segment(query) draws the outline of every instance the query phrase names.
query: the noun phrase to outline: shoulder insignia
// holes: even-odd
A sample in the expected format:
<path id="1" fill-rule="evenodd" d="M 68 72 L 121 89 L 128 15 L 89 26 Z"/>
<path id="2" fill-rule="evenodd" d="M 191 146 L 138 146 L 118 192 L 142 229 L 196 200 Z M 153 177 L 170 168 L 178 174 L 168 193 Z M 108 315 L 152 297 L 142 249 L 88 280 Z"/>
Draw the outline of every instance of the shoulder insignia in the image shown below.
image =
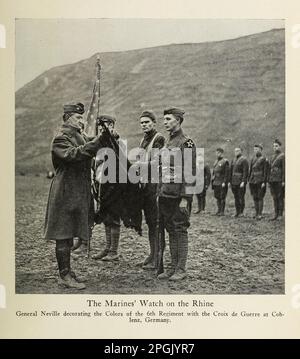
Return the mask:
<path id="1" fill-rule="evenodd" d="M 188 148 L 192 148 L 196 146 L 195 145 L 193 141 L 191 140 L 193 139 L 188 139 L 184 144 L 184 146 Z"/>

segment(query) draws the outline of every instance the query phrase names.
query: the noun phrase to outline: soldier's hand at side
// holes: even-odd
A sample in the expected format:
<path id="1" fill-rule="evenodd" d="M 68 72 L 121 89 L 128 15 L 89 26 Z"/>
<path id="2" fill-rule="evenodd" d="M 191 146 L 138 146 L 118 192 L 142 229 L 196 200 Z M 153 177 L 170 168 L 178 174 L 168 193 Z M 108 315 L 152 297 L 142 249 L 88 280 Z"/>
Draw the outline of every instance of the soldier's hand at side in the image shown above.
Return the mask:
<path id="1" fill-rule="evenodd" d="M 244 182 L 242 182 L 241 181 L 240 188 L 244 188 Z"/>
<path id="2" fill-rule="evenodd" d="M 285 182 L 282 182 L 282 187 L 286 186 L 285 185 Z"/>
<path id="3" fill-rule="evenodd" d="M 261 188 L 264 188 L 265 187 L 265 183 L 262 183 Z"/>
<path id="4" fill-rule="evenodd" d="M 184 198 L 182 198 L 179 205 L 180 208 L 187 208 L 188 205 L 188 201 Z"/>
<path id="5" fill-rule="evenodd" d="M 224 188 L 226 184 L 223 182 L 222 185 L 223 189 Z"/>

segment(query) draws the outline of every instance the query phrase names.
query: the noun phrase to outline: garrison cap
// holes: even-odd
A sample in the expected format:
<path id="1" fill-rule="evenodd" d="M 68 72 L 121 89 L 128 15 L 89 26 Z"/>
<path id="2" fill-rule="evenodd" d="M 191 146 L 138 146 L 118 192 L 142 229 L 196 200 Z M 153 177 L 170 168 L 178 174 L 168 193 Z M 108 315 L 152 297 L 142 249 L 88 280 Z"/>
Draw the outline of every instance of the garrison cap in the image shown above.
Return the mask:
<path id="1" fill-rule="evenodd" d="M 274 141 L 274 145 L 275 143 L 278 144 L 280 147 L 282 145 L 281 141 L 279 139 L 275 139 Z"/>
<path id="2" fill-rule="evenodd" d="M 64 113 L 74 113 L 83 114 L 84 112 L 84 105 L 82 103 L 78 103 L 76 104 L 68 104 L 64 105 Z"/>
<path id="3" fill-rule="evenodd" d="M 224 149 L 220 147 L 215 150 L 218 152 L 224 153 Z"/>
<path id="4" fill-rule="evenodd" d="M 183 120 L 183 116 L 185 112 L 184 110 L 179 108 L 173 107 L 165 109 L 163 114 L 165 115 L 163 116 L 170 114 L 174 115 L 174 116 L 180 120 L 180 122 L 181 124 Z"/>
<path id="5" fill-rule="evenodd" d="M 262 151 L 263 149 L 263 145 L 261 144 L 255 144 L 254 147 L 257 147 L 261 149 Z"/>
<path id="6" fill-rule="evenodd" d="M 140 116 L 140 118 L 145 117 L 149 118 L 154 122 L 156 122 L 156 117 L 154 113 L 154 112 L 147 110 L 146 110 L 142 112 Z"/>
<path id="7" fill-rule="evenodd" d="M 115 124 L 116 120 L 116 118 L 112 116 L 108 115 L 100 115 L 98 118 L 99 121 L 105 122 L 109 124 L 110 123 L 111 123 Z"/>

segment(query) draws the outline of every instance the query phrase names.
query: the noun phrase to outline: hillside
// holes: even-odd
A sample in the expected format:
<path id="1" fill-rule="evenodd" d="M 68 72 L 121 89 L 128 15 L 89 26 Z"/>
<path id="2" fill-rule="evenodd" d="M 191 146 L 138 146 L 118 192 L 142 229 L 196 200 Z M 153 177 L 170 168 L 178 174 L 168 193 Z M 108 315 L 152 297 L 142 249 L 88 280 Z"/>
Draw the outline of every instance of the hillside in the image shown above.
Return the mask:
<path id="1" fill-rule="evenodd" d="M 138 145 L 141 134 L 137 117 L 145 107 L 152 109 L 162 118 L 162 111 L 167 106 L 173 105 L 183 107 L 186 111 L 185 130 L 195 141 L 198 147 L 204 147 L 207 159 L 210 163 L 214 158 L 214 151 L 217 146 L 225 146 L 229 159 L 236 143 L 243 144 L 251 154 L 253 142 L 262 142 L 265 146 L 267 154 L 271 152 L 271 142 L 276 136 L 284 140 L 285 117 L 285 51 L 284 30 L 274 30 L 228 41 L 193 44 L 171 45 L 123 52 L 101 53 L 102 77 L 101 113 L 114 114 L 117 118 L 117 129 L 123 138 L 127 138 L 130 147 Z M 60 123 L 63 103 L 79 100 L 88 106 L 90 100 L 95 73 L 96 54 L 90 58 L 76 63 L 53 68 L 45 72 L 16 92 L 16 172 L 41 172 L 51 168 L 49 148 L 52 137 Z M 161 120 L 158 127 L 163 131 Z"/>

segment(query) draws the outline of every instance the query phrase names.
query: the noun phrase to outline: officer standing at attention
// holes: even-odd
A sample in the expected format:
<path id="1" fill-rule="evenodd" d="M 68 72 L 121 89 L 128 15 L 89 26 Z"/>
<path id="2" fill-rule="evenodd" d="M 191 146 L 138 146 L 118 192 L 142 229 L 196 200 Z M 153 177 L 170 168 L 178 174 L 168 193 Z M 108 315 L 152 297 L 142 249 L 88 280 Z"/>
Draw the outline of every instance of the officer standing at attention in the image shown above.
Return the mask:
<path id="1" fill-rule="evenodd" d="M 183 132 L 181 126 L 184 119 L 184 110 L 177 108 L 169 108 L 164 111 L 164 125 L 169 134 L 165 148 L 166 154 L 170 156 L 169 165 L 165 167 L 163 158 L 161 164 L 162 175 L 158 190 L 159 211 L 169 236 L 169 242 L 171 258 L 171 269 L 158 275 L 158 279 L 168 279 L 172 281 L 178 281 L 186 278 L 186 266 L 188 251 L 188 234 L 187 230 L 190 225 L 189 221 L 193 195 L 192 189 L 194 185 L 191 180 L 186 179 L 190 174 L 195 176 L 196 168 L 196 148 L 194 142 L 187 136 Z M 190 154 L 190 157 L 184 155 L 184 153 Z"/>
<path id="2" fill-rule="evenodd" d="M 224 156 L 224 152 L 223 148 L 217 148 L 216 153 L 217 158 L 215 162 L 213 167 L 212 184 L 212 188 L 214 191 L 214 195 L 217 201 L 217 209 L 216 216 L 223 216 L 225 208 L 227 192 L 228 192 L 228 183 L 230 179 L 230 170 L 229 161 L 222 156 Z"/>
<path id="3" fill-rule="evenodd" d="M 97 152 L 103 145 L 105 141 L 104 135 L 97 136 L 93 140 L 87 141 L 81 134 L 83 120 L 84 106 L 80 103 L 64 106 L 63 123 L 58 133 L 53 140 L 51 146 L 52 163 L 55 170 L 55 175 L 51 183 L 48 199 L 45 222 L 44 233 L 45 239 L 56 241 L 56 257 L 60 276 L 59 283 L 69 288 L 84 289 L 85 285 L 77 281 L 74 272 L 71 271 L 70 258 L 70 252 L 73 245 L 73 239 L 76 237 L 87 242 L 90 234 L 90 222 L 89 222 L 91 206 L 91 161 Z"/>
<path id="4" fill-rule="evenodd" d="M 281 149 L 281 142 L 276 138 L 273 144 L 273 148 L 274 154 L 270 162 L 270 169 L 268 181 L 269 183 L 271 195 L 272 195 L 274 204 L 274 216 L 271 220 L 281 219 L 283 215 L 284 205 L 285 180 L 285 156 Z"/>
<path id="5" fill-rule="evenodd" d="M 232 191 L 234 196 L 236 212 L 234 216 L 235 217 L 243 216 L 243 212 L 245 207 L 245 199 L 246 187 L 248 178 L 249 166 L 248 160 L 242 155 L 242 151 L 241 147 L 235 147 L 235 158 L 231 164 L 231 177 L 230 182 Z"/>
<path id="6" fill-rule="evenodd" d="M 157 183 L 152 183 L 151 171 L 150 166 L 152 160 L 155 161 L 151 154 L 152 149 L 160 149 L 164 146 L 165 140 L 164 136 L 156 131 L 156 115 L 151 111 L 145 109 L 140 116 L 140 125 L 144 135 L 140 144 L 140 148 L 144 150 L 142 158 L 135 164 L 141 166 L 146 166 L 149 170 L 148 177 L 145 181 L 140 183 L 141 188 L 142 206 L 146 223 L 148 227 L 148 234 L 150 253 L 148 257 L 143 261 L 143 269 L 156 269 L 156 264 L 155 255 L 157 255 Z"/>
<path id="7" fill-rule="evenodd" d="M 268 167 L 269 169 L 268 161 L 264 155 L 262 154 L 263 148 L 262 144 L 254 144 L 254 155 L 250 163 L 249 177 L 249 181 L 250 191 L 254 201 L 255 210 L 255 214 L 253 218 L 255 218 L 259 220 L 262 219 L 262 215 L 264 203 L 264 198 L 266 191 L 266 185 L 268 177 Z"/>

